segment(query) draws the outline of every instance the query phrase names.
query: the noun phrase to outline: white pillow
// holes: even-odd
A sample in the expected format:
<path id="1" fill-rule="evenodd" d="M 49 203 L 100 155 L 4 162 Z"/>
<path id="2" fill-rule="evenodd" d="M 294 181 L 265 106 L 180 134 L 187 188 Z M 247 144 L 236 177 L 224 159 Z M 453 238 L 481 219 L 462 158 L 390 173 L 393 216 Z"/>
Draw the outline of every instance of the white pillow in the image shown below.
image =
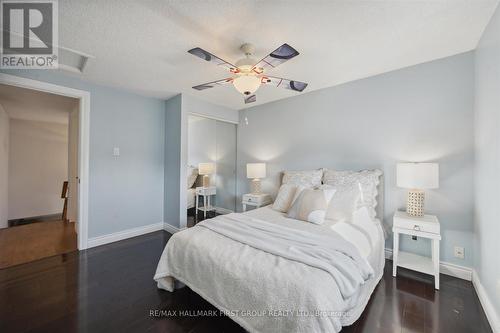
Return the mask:
<path id="1" fill-rule="evenodd" d="M 285 213 L 288 211 L 295 197 L 296 189 L 297 191 L 297 186 L 290 184 L 283 184 L 280 188 L 276 198 L 273 204 L 272 208 L 277 211 Z"/>
<path id="2" fill-rule="evenodd" d="M 380 181 L 380 177 L 383 173 L 379 170 L 347 171 L 338 171 L 326 169 L 323 174 L 323 183 L 332 186 L 336 189 L 335 197 L 327 214 L 327 218 L 336 219 L 346 219 L 351 220 L 353 211 L 362 207 L 367 207 L 370 217 L 375 219 L 376 213 L 375 208 L 377 204 L 376 198 L 378 194 L 377 187 Z"/>
<path id="3" fill-rule="evenodd" d="M 352 224 L 353 224 L 364 230 L 370 239 L 373 248 L 380 240 L 378 236 L 379 235 L 379 231 L 376 224 L 373 219 L 369 216 L 369 212 L 366 206 L 358 209 L 353 213 Z"/>
<path id="4" fill-rule="evenodd" d="M 345 187 L 337 187 L 330 185 L 322 185 L 320 189 L 336 189 L 333 200 L 331 200 L 326 213 L 326 219 L 337 221 L 352 221 L 352 215 L 356 209 L 360 195 L 359 191 L 343 188 Z"/>
<path id="5" fill-rule="evenodd" d="M 198 174 L 198 169 L 194 167 L 190 166 L 188 166 L 187 173 L 187 189 L 192 188 L 197 178 Z"/>
<path id="6" fill-rule="evenodd" d="M 323 176 L 323 168 L 318 170 L 291 171 L 284 171 L 283 179 L 282 180 L 282 184 L 291 184 L 299 186 L 310 187 L 317 187 L 321 185 L 321 181 Z"/>
<path id="7" fill-rule="evenodd" d="M 325 220 L 327 208 L 335 193 L 335 189 L 303 189 L 288 211 L 288 217 L 291 218 L 317 224 L 322 224 Z"/>

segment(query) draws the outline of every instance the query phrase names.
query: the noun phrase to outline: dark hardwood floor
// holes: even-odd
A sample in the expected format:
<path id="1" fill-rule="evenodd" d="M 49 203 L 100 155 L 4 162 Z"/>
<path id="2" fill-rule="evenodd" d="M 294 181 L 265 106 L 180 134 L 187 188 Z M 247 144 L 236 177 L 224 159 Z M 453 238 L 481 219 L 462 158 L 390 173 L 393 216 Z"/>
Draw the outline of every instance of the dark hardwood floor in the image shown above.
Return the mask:
<path id="1" fill-rule="evenodd" d="M 168 233 L 161 231 L 80 252 L 68 253 L 5 269 L 0 270 L 0 332 L 202 332 L 244 332 L 241 328 L 228 317 L 194 317 L 184 316 L 156 317 L 150 315 L 151 311 L 162 310 L 178 311 L 183 310 L 216 310 L 212 306 L 188 288 L 184 288 L 172 293 L 157 289 L 152 277 L 164 246 L 170 237 Z M 401 269 L 397 279 L 391 277 L 391 262 L 387 261 L 384 276 L 374 293 L 363 315 L 354 325 L 344 328 L 342 332 L 492 332 L 471 283 L 444 275 L 441 276 L 441 291 L 434 291 L 432 280 L 426 276 Z"/>

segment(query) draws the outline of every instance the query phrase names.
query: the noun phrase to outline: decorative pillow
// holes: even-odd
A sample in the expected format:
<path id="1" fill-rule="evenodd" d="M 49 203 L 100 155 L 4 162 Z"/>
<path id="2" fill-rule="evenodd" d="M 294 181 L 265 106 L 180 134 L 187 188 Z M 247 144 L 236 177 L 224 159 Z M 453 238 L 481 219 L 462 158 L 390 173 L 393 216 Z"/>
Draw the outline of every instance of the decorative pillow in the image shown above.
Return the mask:
<path id="1" fill-rule="evenodd" d="M 188 166 L 187 173 L 187 189 L 192 188 L 198 176 L 198 169 L 192 166 Z"/>
<path id="2" fill-rule="evenodd" d="M 282 184 L 291 184 L 299 186 L 310 187 L 317 187 L 321 185 L 321 181 L 323 176 L 323 168 L 318 170 L 293 171 L 284 171 L 283 179 L 282 180 Z"/>
<path id="3" fill-rule="evenodd" d="M 321 224 L 325 221 L 326 211 L 331 200 L 335 193 L 335 189 L 304 189 L 293 203 L 288 213 L 288 217 L 291 218 L 317 224 Z"/>
<path id="4" fill-rule="evenodd" d="M 371 218 L 375 218 L 376 214 L 375 208 L 377 204 L 376 198 L 378 194 L 377 187 L 380 181 L 380 177 L 383 173 L 379 170 L 345 171 L 325 170 L 323 177 L 323 183 L 331 186 L 336 189 L 335 197 L 332 201 L 327 214 L 327 218 L 336 220 L 343 219 L 351 220 L 353 212 L 357 209 L 363 207 L 367 207 Z"/>
<path id="5" fill-rule="evenodd" d="M 360 196 L 359 190 L 352 190 L 347 188 L 341 187 L 337 187 L 330 185 L 322 185 L 319 189 L 332 189 L 332 188 L 336 190 L 334 198 L 330 203 L 328 207 L 326 215 L 326 219 L 332 220 L 337 222 L 340 221 L 351 221 L 353 213 L 358 205 L 358 201 Z"/>
<path id="6" fill-rule="evenodd" d="M 288 184 L 283 184 L 280 188 L 276 198 L 273 204 L 272 208 L 280 212 L 286 213 L 289 209 L 292 203 L 296 193 L 297 187 L 296 185 Z"/>

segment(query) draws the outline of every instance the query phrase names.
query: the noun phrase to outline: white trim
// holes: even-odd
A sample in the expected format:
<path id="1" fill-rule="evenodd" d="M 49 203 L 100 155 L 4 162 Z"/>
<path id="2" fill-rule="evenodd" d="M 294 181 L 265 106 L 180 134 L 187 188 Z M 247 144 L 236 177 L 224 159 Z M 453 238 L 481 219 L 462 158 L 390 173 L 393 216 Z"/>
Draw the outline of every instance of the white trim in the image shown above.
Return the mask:
<path id="1" fill-rule="evenodd" d="M 500 333 L 500 318 L 495 309 L 489 298 L 488 294 L 481 283 L 479 275 L 476 270 L 473 270 L 472 278 L 472 282 L 477 294 L 483 309 L 486 315 L 493 332 L 496 333 Z"/>
<path id="2" fill-rule="evenodd" d="M 157 223 L 139 227 L 129 229 L 101 236 L 93 237 L 88 240 L 88 248 L 90 248 L 122 240 L 161 230 L 163 230 L 164 225 L 162 221 L 161 223 Z"/>
<path id="3" fill-rule="evenodd" d="M 468 267 L 458 265 L 442 261 L 440 261 L 440 273 L 451 276 L 468 281 L 472 281 L 472 269 Z M 385 259 L 392 259 L 393 254 L 393 250 L 385 247 Z"/>
<path id="4" fill-rule="evenodd" d="M 80 184 L 79 188 L 78 223 L 78 250 L 86 249 L 88 245 L 88 231 L 89 175 L 89 148 L 90 126 L 90 94 L 88 91 L 80 90 L 58 85 L 17 76 L 0 73 L 0 83 L 13 86 L 45 92 L 70 97 L 80 99 L 79 110 L 79 176 Z"/>
<path id="5" fill-rule="evenodd" d="M 223 118 L 205 114 L 201 113 L 192 112 L 188 112 L 189 115 L 198 116 L 196 117 L 201 117 L 209 119 L 215 120 L 232 124 L 239 125 L 239 121 L 234 121 Z"/>
<path id="6" fill-rule="evenodd" d="M 179 228 L 172 225 L 166 222 L 164 222 L 163 225 L 163 229 L 171 234 L 173 234 L 183 230 L 187 228 L 186 227 L 182 228 Z"/>
<path id="7" fill-rule="evenodd" d="M 232 211 L 232 210 L 220 207 L 214 207 L 214 208 L 216 212 L 216 213 L 223 214 L 227 214 L 234 213 L 234 211 Z"/>

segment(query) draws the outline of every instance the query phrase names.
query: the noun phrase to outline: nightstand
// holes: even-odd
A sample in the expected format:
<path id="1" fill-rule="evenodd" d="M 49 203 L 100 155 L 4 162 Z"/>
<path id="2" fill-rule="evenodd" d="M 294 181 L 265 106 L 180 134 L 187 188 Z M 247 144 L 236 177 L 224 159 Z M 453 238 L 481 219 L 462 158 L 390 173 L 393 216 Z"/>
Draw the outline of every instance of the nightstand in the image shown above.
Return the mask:
<path id="1" fill-rule="evenodd" d="M 393 232 L 394 236 L 393 251 L 393 276 L 396 277 L 398 266 L 428 274 L 433 275 L 435 279 L 435 289 L 439 289 L 439 270 L 440 258 L 439 253 L 440 249 L 439 244 L 441 239 L 439 222 L 436 216 L 430 215 L 425 215 L 422 217 L 417 217 L 409 216 L 406 212 L 398 211 L 394 214 L 393 223 Z M 407 252 L 399 251 L 399 238 L 400 234 L 425 238 L 430 239 L 432 243 L 432 258 L 425 257 Z"/>
<path id="2" fill-rule="evenodd" d="M 269 204 L 272 202 L 271 198 L 269 194 L 259 193 L 261 194 L 255 194 L 252 193 L 248 194 L 244 194 L 242 200 L 243 212 L 245 212 L 247 208 L 247 206 L 252 206 L 258 208 Z"/>
<path id="3" fill-rule="evenodd" d="M 196 190 L 195 203 L 196 201 L 196 215 L 200 209 L 202 211 L 204 212 L 204 219 L 206 219 L 207 210 L 208 211 L 214 211 L 215 209 L 216 208 L 211 205 L 211 196 L 216 195 L 216 188 L 215 186 L 212 186 L 208 187 L 197 187 Z M 200 196 L 204 197 L 203 198 L 203 206 L 201 207 L 199 206 L 199 202 L 198 197 Z"/>

